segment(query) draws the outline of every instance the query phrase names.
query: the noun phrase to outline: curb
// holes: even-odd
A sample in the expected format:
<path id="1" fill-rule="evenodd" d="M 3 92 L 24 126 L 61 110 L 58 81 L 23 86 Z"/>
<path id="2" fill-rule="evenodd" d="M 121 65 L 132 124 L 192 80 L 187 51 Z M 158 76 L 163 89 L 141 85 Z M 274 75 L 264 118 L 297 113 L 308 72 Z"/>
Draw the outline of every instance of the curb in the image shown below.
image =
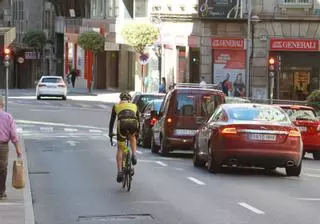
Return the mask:
<path id="1" fill-rule="evenodd" d="M 35 224 L 35 220 L 33 207 L 32 200 L 31 189 L 30 184 L 29 173 L 27 156 L 24 140 L 20 135 L 20 144 L 22 151 L 23 149 L 23 154 L 25 170 L 25 187 L 23 192 L 24 198 L 25 217 L 25 224 Z"/>

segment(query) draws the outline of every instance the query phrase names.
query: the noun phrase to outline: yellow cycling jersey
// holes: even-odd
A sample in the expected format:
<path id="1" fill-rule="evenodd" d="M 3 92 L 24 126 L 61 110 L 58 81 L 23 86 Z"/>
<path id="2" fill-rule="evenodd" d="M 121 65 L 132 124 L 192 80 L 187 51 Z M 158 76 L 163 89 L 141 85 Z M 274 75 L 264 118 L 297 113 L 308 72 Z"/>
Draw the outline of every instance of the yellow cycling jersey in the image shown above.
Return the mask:
<path id="1" fill-rule="evenodd" d="M 125 103 L 121 103 L 115 104 L 115 107 L 114 108 L 117 115 L 118 115 L 123 111 L 128 110 L 126 111 L 131 111 L 135 114 L 137 114 L 138 109 L 136 104 L 128 102 L 123 102 Z"/>

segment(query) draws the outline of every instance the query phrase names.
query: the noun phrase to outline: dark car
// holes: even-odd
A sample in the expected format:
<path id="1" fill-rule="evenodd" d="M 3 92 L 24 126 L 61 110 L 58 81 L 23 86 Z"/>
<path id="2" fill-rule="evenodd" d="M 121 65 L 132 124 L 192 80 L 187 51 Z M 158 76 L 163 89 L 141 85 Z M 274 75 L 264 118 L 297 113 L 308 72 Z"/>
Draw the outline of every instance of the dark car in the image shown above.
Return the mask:
<path id="1" fill-rule="evenodd" d="M 288 116 L 281 108 L 270 105 L 248 104 L 222 104 L 215 112 L 206 123 L 199 128 L 195 136 L 194 143 L 194 151 L 193 162 L 195 166 L 204 167 L 208 162 L 208 171 L 213 172 L 220 172 L 223 165 L 232 166 L 239 166 L 260 167 L 272 170 L 278 167 L 284 167 L 288 176 L 299 176 L 301 171 L 302 159 L 302 152 L 303 148 L 301 134 L 297 127 L 293 125 Z"/>
<path id="2" fill-rule="evenodd" d="M 295 105 L 279 105 L 288 115 L 293 123 L 293 124 L 297 126 L 301 133 L 304 147 L 304 153 L 312 153 L 315 160 L 320 160 L 320 122 L 317 116 L 315 111 L 312 107 Z"/>
<path id="3" fill-rule="evenodd" d="M 165 94 L 155 93 L 138 93 L 134 95 L 132 102 L 136 104 L 140 113 L 149 102 L 156 99 L 163 99 L 165 96 Z"/>
<path id="4" fill-rule="evenodd" d="M 189 88 L 188 85 L 181 85 L 177 84 L 174 89 L 168 92 L 161 107 L 157 122 L 153 128 L 151 147 L 153 153 L 160 152 L 161 155 L 165 155 L 174 150 L 188 150 L 192 152 L 194 135 L 199 126 L 213 113 L 217 106 L 225 102 L 225 100 L 223 92 L 214 88 L 215 86 L 204 88 L 192 84 Z"/>
<path id="5" fill-rule="evenodd" d="M 145 107 L 142 111 L 140 117 L 140 123 L 139 142 L 144 148 L 147 148 L 151 146 L 151 144 L 152 128 L 157 121 L 157 114 L 159 113 L 161 105 L 163 101 L 162 99 L 156 99 L 158 100 L 153 100 L 148 104 Z"/>

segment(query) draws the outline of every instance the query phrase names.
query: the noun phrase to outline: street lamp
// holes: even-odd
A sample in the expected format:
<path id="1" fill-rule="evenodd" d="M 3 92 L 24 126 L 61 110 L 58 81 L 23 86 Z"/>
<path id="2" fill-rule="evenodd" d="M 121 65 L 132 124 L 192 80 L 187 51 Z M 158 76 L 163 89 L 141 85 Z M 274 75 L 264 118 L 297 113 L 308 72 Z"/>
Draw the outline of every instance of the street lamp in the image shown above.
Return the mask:
<path id="1" fill-rule="evenodd" d="M 257 15 L 253 15 L 252 17 L 252 7 L 251 0 L 249 0 L 248 3 L 248 10 L 247 29 L 247 45 L 246 64 L 246 95 L 248 98 L 250 94 L 250 90 L 251 78 L 252 78 L 250 73 L 252 66 L 253 53 L 254 53 L 253 49 L 254 45 L 254 24 L 258 23 L 260 20 L 260 19 Z"/>

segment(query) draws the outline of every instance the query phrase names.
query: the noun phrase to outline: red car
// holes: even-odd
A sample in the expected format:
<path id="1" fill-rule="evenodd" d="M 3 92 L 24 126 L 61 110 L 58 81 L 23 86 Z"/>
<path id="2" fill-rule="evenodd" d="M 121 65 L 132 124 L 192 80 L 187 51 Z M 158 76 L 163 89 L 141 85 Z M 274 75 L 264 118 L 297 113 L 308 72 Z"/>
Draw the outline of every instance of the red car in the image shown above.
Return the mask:
<path id="1" fill-rule="evenodd" d="M 320 122 L 317 117 L 316 113 L 312 107 L 303 106 L 295 105 L 280 105 L 281 108 L 284 109 L 295 126 L 297 126 L 300 131 L 302 135 L 303 145 L 303 149 L 304 153 L 312 153 L 315 160 L 320 160 Z"/>
<path id="2" fill-rule="evenodd" d="M 204 167 L 207 162 L 209 172 L 220 172 L 223 165 L 232 166 L 239 166 L 260 167 L 272 170 L 278 167 L 284 167 L 288 176 L 299 176 L 301 171 L 302 159 L 302 150 L 303 146 L 300 131 L 292 123 L 284 111 L 280 108 L 269 105 L 249 104 L 221 104 L 214 113 L 202 127 L 197 130 L 194 141 L 194 151 L 193 162 L 195 166 Z"/>

